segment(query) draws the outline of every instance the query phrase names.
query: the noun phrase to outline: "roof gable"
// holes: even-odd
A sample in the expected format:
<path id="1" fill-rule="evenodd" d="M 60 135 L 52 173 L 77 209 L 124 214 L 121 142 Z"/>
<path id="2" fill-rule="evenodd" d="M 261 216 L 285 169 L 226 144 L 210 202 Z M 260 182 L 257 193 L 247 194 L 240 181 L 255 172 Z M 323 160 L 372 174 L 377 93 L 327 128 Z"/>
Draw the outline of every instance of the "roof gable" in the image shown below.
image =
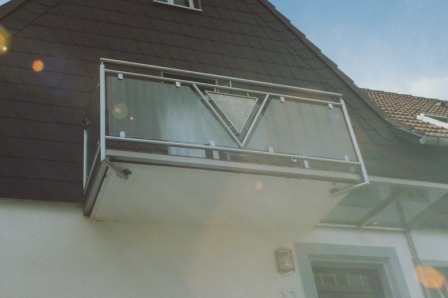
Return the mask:
<path id="1" fill-rule="evenodd" d="M 1 22 L 12 34 L 11 47 L 7 54 L 0 57 L 0 102 L 1 108 L 0 131 L 0 157 L 6 165 L 1 173 L 0 186 L 1 196 L 47 200 L 82 201 L 82 164 L 84 116 L 98 81 L 99 58 L 102 57 L 190 70 L 335 92 L 344 94 L 354 128 L 370 174 L 382 176 L 447 182 L 440 174 L 448 164 L 438 163 L 433 151 L 404 143 L 395 136 L 394 132 L 362 98 L 361 92 L 340 70 L 265 0 L 202 0 L 202 12 L 161 5 L 147 0 L 98 0 L 94 1 L 74 0 L 13 0 L 9 6 L 0 7 Z M 34 72 L 30 66 L 37 58 L 45 64 L 42 72 Z"/>

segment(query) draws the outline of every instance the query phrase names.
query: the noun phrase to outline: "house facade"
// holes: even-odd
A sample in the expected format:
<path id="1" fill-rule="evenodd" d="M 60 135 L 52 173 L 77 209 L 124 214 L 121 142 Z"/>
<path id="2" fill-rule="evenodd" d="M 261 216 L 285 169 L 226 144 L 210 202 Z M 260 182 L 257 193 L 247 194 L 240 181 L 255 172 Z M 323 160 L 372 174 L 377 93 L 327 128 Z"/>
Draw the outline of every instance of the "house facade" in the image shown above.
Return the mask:
<path id="1" fill-rule="evenodd" d="M 418 130 L 402 122 L 375 100 L 380 91 L 360 90 L 346 75 L 266 0 L 97 0 L 14 0 L 0 7 L 0 156 L 1 160 L 0 196 L 1 297 L 411 297 L 447 297 L 444 273 L 448 278 L 447 227 L 448 162 L 445 130 L 426 126 Z M 437 110 L 442 123 L 446 110 Z"/>

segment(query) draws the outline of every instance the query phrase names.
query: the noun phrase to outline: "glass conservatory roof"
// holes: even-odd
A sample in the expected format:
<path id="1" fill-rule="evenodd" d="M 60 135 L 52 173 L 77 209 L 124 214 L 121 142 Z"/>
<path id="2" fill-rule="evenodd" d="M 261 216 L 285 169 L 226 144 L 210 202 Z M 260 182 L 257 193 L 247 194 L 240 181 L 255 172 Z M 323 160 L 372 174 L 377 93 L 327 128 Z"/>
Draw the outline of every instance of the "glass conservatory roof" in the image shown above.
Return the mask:
<path id="1" fill-rule="evenodd" d="M 362 228 L 370 228 L 401 229 L 409 230 L 416 229 L 444 229 L 448 228 L 448 220 L 446 217 L 448 210 L 448 188 L 436 186 L 403 184 L 398 184 L 374 181 L 367 185 L 350 191 L 345 197 L 321 222 L 322 225 L 341 225 Z"/>

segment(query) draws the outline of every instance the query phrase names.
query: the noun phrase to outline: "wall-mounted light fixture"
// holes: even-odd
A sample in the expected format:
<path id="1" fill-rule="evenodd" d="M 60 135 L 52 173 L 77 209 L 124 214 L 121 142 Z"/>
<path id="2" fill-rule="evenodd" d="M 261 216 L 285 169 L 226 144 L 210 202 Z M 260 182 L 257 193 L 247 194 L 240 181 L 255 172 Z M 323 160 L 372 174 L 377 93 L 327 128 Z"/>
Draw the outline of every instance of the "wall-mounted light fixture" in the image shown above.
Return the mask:
<path id="1" fill-rule="evenodd" d="M 284 248 L 280 248 L 275 251 L 278 271 L 284 275 L 288 275 L 294 273 L 295 269 L 293 254 L 291 249 Z"/>

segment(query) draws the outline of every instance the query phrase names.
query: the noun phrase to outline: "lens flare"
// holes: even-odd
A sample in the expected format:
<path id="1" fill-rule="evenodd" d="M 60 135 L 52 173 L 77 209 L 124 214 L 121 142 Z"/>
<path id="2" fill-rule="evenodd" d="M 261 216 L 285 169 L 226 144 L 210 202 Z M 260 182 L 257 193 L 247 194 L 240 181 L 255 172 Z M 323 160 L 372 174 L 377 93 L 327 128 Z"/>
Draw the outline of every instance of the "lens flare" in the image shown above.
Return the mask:
<path id="1" fill-rule="evenodd" d="M 420 266 L 416 268 L 416 275 L 418 280 L 425 288 L 432 289 L 440 289 L 444 287 L 446 282 L 444 276 L 437 270 L 433 267 L 429 266 Z"/>
<path id="2" fill-rule="evenodd" d="M 4 27 L 0 25 L 0 54 L 3 54 L 7 52 L 9 48 L 9 44 L 10 40 L 9 39 L 10 35 L 8 31 Z"/>
<path id="3" fill-rule="evenodd" d="M 114 117 L 117 119 L 123 119 L 127 117 L 128 113 L 128 109 L 126 105 L 122 103 L 119 103 L 114 105 L 113 110 L 112 112 Z"/>
<path id="4" fill-rule="evenodd" d="M 44 64 L 42 60 L 38 59 L 37 59 L 33 61 L 31 67 L 33 70 L 33 71 L 37 72 L 41 72 L 44 68 L 45 65 Z"/>
<path id="5" fill-rule="evenodd" d="M 265 185 L 261 182 L 257 182 L 255 186 L 256 190 L 260 191 L 263 190 L 264 186 Z"/>

